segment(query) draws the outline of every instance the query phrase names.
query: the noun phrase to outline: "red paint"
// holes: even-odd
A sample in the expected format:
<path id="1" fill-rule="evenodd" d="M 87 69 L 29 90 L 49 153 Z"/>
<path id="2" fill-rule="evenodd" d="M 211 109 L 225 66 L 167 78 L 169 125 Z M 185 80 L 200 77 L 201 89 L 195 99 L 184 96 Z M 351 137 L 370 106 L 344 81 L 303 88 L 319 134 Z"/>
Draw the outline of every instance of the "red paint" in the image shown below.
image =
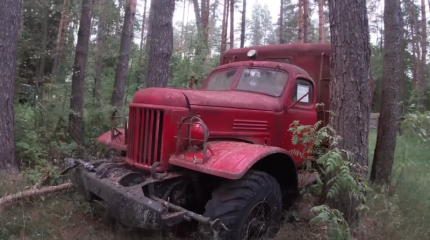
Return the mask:
<path id="1" fill-rule="evenodd" d="M 169 161 L 172 164 L 197 171 L 213 175 L 230 179 L 240 179 L 252 165 L 260 159 L 275 153 L 280 153 L 288 155 L 288 152 L 281 148 L 268 146 L 251 144 L 242 142 L 216 141 L 208 142 L 208 151 L 207 160 L 202 164 L 197 162 L 203 161 L 203 155 L 202 151 L 192 151 L 172 156 Z"/>
<path id="2" fill-rule="evenodd" d="M 331 52 L 330 44 L 283 44 L 230 50 L 222 56 L 221 65 L 213 70 L 200 89 L 149 88 L 138 91 L 134 96 L 133 101 L 130 106 L 128 145 L 115 145 L 127 150 L 126 162 L 141 169 L 149 170 L 154 162 L 159 161 L 163 164 L 157 171 L 171 170 L 174 166 L 178 166 L 222 177 L 234 179 L 241 177 L 252 165 L 262 158 L 274 153 L 281 153 L 288 157 L 288 150 L 299 148 L 292 145 L 291 134 L 288 130 L 292 121 L 299 120 L 301 124 L 313 124 L 320 120 L 328 120 L 328 114 L 315 108 L 316 103 L 321 102 L 325 104 L 324 110 L 328 111 L 329 105 L 330 58 Z M 285 73 L 288 78 L 280 96 L 275 97 L 264 94 L 235 90 L 244 69 L 268 69 Z M 184 117 L 189 115 L 186 98 L 187 96 L 194 115 L 199 115 L 209 130 L 209 148 L 206 159 L 203 159 L 203 150 L 177 149 L 176 140 L 178 125 Z M 208 86 L 208 80 L 217 73 L 233 69 L 237 69 L 230 85 L 224 91 L 213 91 L 205 90 Z M 308 95 L 310 103 L 297 102 L 295 91 L 300 79 L 314 90 Z M 112 146 L 116 144 L 105 134 L 99 138 L 100 143 Z M 250 49 L 255 49 L 258 53 L 256 59 L 251 61 L 246 56 Z M 294 158 L 296 166 L 301 166 L 304 159 Z M 192 136 L 201 137 L 201 130 L 195 129 Z M 186 137 L 187 126 L 183 126 L 180 136 Z"/>

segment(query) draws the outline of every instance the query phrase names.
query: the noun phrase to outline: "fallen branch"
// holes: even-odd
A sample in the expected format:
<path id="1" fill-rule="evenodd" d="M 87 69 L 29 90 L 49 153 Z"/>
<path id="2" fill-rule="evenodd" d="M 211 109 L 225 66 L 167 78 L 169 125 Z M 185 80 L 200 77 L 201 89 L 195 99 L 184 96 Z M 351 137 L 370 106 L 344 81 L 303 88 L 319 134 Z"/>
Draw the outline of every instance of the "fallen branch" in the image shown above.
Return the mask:
<path id="1" fill-rule="evenodd" d="M 45 187 L 40 189 L 35 189 L 24 191 L 14 194 L 13 194 L 0 198 L 0 209 L 7 204 L 15 202 L 25 198 L 33 197 L 47 194 L 65 190 L 70 188 L 71 186 L 72 188 L 72 183 L 65 183 L 65 184 L 54 186 Z"/>

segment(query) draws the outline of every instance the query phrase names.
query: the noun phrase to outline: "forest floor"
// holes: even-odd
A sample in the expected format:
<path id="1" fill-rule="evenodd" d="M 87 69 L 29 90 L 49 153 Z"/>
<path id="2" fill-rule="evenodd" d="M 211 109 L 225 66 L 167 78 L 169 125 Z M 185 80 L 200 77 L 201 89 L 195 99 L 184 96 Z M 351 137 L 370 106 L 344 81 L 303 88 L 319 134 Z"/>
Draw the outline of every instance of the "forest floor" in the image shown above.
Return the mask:
<path id="1" fill-rule="evenodd" d="M 126 229 L 103 218 L 103 212 L 98 208 L 85 202 L 72 190 L 30 200 L 23 200 L 0 210 L 0 240 L 44 239 L 49 240 L 126 240 L 162 239 L 161 233 Z M 393 240 L 402 239 L 428 239 L 430 232 L 430 187 L 430 148 L 425 148 L 413 141 L 407 141 L 400 137 L 396 151 L 394 175 L 398 180 L 397 186 L 389 192 L 378 195 L 368 200 L 369 210 L 361 224 L 352 230 L 356 239 L 388 239 Z M 310 225 L 309 220 L 314 216 L 310 213 L 310 209 L 313 205 L 312 199 L 304 198 L 298 203 L 296 215 L 297 222 L 291 223 L 286 223 L 275 240 L 292 239 L 326 239 L 324 227 Z M 12 193 L 27 189 L 31 187 L 22 180 L 10 180 L 0 182 L 0 197 Z M 375 132 L 371 132 L 369 155 L 372 159 L 376 136 Z M 171 234 L 169 234 L 170 239 L 182 239 Z M 186 239 L 198 239 L 192 235 Z"/>

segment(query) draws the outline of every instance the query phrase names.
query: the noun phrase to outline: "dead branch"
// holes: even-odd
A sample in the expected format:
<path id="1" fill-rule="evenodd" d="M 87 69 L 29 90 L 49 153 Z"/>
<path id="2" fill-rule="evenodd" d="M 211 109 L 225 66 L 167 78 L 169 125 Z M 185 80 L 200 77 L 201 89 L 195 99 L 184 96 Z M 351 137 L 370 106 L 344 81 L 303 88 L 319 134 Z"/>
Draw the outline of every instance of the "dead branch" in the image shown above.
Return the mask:
<path id="1" fill-rule="evenodd" d="M 72 183 L 65 183 L 65 184 L 54 186 L 45 187 L 40 189 L 33 189 L 25 191 L 20 192 L 15 194 L 13 194 L 0 198 L 0 209 L 7 204 L 16 202 L 24 198 L 28 198 L 47 194 L 65 190 L 70 188 L 72 187 Z"/>

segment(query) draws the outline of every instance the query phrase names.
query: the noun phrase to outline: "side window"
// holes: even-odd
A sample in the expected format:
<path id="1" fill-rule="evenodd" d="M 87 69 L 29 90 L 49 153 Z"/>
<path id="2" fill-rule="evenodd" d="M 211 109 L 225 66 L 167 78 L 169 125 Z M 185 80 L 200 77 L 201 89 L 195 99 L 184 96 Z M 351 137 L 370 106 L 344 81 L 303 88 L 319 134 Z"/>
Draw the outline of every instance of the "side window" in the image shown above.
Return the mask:
<path id="1" fill-rule="evenodd" d="M 304 104 L 313 102 L 313 95 L 314 91 L 312 83 L 309 81 L 304 79 L 298 78 L 297 80 L 296 78 L 295 86 L 292 93 L 292 101 L 295 102 L 300 99 L 299 103 L 304 103 Z M 303 95 L 308 94 L 305 96 Z"/>

